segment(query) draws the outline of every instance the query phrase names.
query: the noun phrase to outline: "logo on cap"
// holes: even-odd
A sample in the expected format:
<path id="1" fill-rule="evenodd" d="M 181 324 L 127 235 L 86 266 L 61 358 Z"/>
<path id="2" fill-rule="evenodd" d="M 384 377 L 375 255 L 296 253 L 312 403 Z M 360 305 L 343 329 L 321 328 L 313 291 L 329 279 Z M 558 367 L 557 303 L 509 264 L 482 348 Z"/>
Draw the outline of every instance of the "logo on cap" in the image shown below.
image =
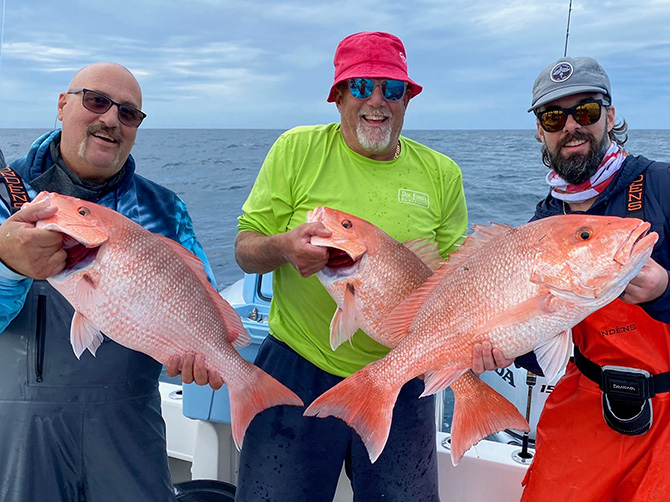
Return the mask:
<path id="1" fill-rule="evenodd" d="M 573 68 L 571 64 L 567 62 L 561 62 L 553 67 L 550 73 L 550 77 L 552 81 L 557 82 L 562 82 L 566 80 L 572 76 L 573 72 Z"/>

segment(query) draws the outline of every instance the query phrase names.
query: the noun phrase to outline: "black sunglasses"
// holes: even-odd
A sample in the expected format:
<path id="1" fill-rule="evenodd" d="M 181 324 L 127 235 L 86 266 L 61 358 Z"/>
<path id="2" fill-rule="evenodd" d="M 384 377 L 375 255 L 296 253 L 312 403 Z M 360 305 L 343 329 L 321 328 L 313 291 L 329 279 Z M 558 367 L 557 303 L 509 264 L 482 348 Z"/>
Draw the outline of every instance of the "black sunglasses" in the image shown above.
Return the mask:
<path id="1" fill-rule="evenodd" d="M 115 104 L 118 109 L 118 118 L 121 123 L 134 128 L 138 127 L 147 115 L 144 112 L 132 106 L 118 103 L 101 93 L 87 89 L 81 88 L 67 91 L 68 94 L 73 94 L 82 93 L 82 105 L 88 110 L 97 114 L 104 114 Z"/>
<path id="2" fill-rule="evenodd" d="M 599 99 L 595 99 L 581 103 L 569 108 L 552 107 L 536 114 L 542 128 L 547 132 L 557 132 L 564 128 L 567 121 L 568 116 L 572 115 L 576 122 L 581 125 L 585 126 L 594 124 L 600 119 L 603 106 L 609 106 L 609 103 Z"/>

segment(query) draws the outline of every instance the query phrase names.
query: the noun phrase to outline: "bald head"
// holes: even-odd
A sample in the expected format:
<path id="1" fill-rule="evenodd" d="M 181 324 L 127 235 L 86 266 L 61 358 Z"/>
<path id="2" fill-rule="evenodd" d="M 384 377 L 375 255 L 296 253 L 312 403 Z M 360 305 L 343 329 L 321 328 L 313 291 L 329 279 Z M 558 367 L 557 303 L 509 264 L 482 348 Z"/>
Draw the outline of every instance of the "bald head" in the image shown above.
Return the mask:
<path id="1" fill-rule="evenodd" d="M 90 88 L 95 89 L 95 87 L 91 87 L 95 82 L 102 81 L 113 81 L 117 82 L 129 92 L 137 96 L 138 102 L 134 106 L 141 110 L 142 99 L 141 87 L 133 74 L 125 67 L 119 64 L 111 62 L 98 62 L 86 66 L 77 71 L 71 81 L 68 90 L 83 88 Z"/>

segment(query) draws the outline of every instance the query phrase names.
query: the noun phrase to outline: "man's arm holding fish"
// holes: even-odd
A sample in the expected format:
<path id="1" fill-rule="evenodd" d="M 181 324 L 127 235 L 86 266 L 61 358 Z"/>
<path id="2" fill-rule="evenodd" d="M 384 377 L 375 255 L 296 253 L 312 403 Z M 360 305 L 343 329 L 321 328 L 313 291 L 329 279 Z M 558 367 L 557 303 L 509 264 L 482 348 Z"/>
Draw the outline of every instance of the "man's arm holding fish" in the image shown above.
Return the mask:
<path id="1" fill-rule="evenodd" d="M 0 226 L 0 259 L 5 266 L 18 274 L 35 279 L 43 279 L 55 275 L 64 269 L 66 262 L 67 254 L 62 247 L 62 237 L 59 233 L 36 228 L 35 224 L 39 219 L 50 216 L 56 212 L 56 208 L 37 205 L 28 205 L 8 218 Z"/>
<path id="2" fill-rule="evenodd" d="M 42 279 L 60 272 L 65 266 L 66 253 L 62 248 L 62 238 L 58 233 L 35 228 L 35 223 L 39 218 L 48 216 L 56 210 L 37 206 L 26 206 L 21 210 L 10 216 L 6 207 L 0 203 L 0 215 L 6 218 L 0 226 L 0 332 L 4 331 L 21 309 L 33 279 Z"/>
<path id="3" fill-rule="evenodd" d="M 291 264 L 303 277 L 307 277 L 323 269 L 328 261 L 328 252 L 327 248 L 312 245 L 310 241 L 312 236 L 328 237 L 332 234 L 319 222 L 302 224 L 290 231 L 273 235 L 266 235 L 253 231 L 243 231 L 238 234 L 235 243 L 235 254 L 237 262 L 246 273 L 267 273 L 287 263 Z"/>

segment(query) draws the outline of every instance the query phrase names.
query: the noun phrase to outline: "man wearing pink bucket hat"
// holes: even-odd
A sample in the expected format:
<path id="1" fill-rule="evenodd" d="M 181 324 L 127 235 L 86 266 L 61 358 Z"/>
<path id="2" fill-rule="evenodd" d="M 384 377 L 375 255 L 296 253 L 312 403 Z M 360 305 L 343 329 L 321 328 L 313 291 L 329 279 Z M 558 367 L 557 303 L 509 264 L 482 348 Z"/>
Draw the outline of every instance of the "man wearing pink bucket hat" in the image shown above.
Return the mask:
<path id="1" fill-rule="evenodd" d="M 461 171 L 450 158 L 401 135 L 407 103 L 423 89 L 409 77 L 404 44 L 393 34 L 363 31 L 341 40 L 334 57 L 335 77 L 327 101 L 336 103 L 342 122 L 323 125 L 297 127 L 281 135 L 269 152 L 240 215 L 235 250 L 238 264 L 246 273 L 273 273 L 273 295 L 269 318 L 270 334 L 259 349 L 256 363 L 299 395 L 306 405 L 345 378 L 389 351 L 360 330 L 334 351 L 330 345 L 330 324 L 337 307 L 315 274 L 329 264 L 329 249 L 311 245 L 311 237 L 331 235 L 321 222 L 306 223 L 307 212 L 318 206 L 329 206 L 372 222 L 400 242 L 423 237 L 435 242 L 445 259 L 460 243 L 468 227 Z M 389 439 L 381 456 L 372 465 L 365 447 L 355 431 L 337 418 L 304 417 L 302 408 L 281 405 L 264 411 L 253 420 L 246 433 L 240 460 L 237 501 L 327 501 L 333 498 L 343 465 L 357 500 L 414 501 L 439 502 L 433 397 L 419 399 L 424 387 L 421 379 L 415 379 L 404 386 L 396 402 Z M 331 256 L 330 266 L 342 257 Z"/>

